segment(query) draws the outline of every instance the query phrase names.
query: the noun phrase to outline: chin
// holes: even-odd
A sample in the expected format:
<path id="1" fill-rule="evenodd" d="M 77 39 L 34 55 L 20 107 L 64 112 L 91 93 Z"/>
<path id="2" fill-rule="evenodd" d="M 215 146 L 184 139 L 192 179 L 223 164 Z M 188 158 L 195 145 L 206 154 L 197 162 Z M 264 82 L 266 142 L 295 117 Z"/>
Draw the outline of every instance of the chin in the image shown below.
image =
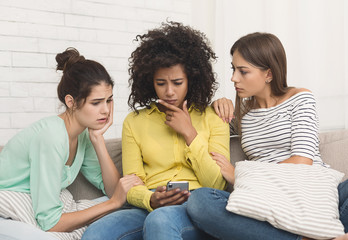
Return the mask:
<path id="1" fill-rule="evenodd" d="M 247 98 L 252 97 L 246 94 L 239 94 L 238 92 L 238 97 L 243 98 Z"/>
<path id="2" fill-rule="evenodd" d="M 96 125 L 87 127 L 92 130 L 100 130 L 101 129 L 106 125 L 104 124 L 100 125 Z"/>

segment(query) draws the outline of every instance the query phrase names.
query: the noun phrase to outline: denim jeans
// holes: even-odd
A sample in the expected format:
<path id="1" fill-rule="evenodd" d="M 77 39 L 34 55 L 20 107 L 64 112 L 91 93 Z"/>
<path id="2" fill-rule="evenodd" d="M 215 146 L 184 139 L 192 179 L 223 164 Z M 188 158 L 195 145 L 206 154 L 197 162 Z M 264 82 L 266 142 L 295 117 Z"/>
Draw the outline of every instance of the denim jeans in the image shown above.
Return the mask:
<path id="1" fill-rule="evenodd" d="M 230 194 L 229 192 L 208 188 L 201 188 L 194 191 L 191 195 L 188 201 L 188 205 L 187 209 L 188 213 L 195 225 L 202 229 L 211 235 L 220 239 L 246 240 L 257 239 L 265 239 L 269 240 L 276 239 L 288 240 L 302 239 L 301 237 L 285 231 L 275 228 L 269 223 L 264 221 L 260 221 L 235 214 L 225 209 Z M 340 219 L 347 234 L 348 226 L 348 180 L 347 180 L 338 185 Z"/>
<path id="2" fill-rule="evenodd" d="M 267 222 L 260 221 L 235 214 L 225 209 L 230 193 L 225 191 L 209 188 L 201 188 L 194 191 L 189 198 L 187 209 L 188 213 L 195 225 L 209 234 L 219 239 L 226 240 L 256 240 L 254 239 L 263 240 L 293 240 L 302 239 L 301 237 L 291 233 L 275 228 Z"/>
<path id="3" fill-rule="evenodd" d="M 340 219 L 344 227 L 344 230 L 346 234 L 348 231 L 348 179 L 342 183 L 340 183 L 338 187 L 339 199 L 339 207 Z"/>
<path id="4" fill-rule="evenodd" d="M 197 229 L 192 223 L 187 214 L 186 209 L 187 202 L 185 204 L 158 208 L 149 214 L 147 210 L 134 207 L 114 212 L 98 220 L 90 225 L 82 236 L 82 240 L 122 240 L 140 239 L 151 240 L 163 240 L 180 239 L 201 240 L 210 238 L 207 234 Z"/>

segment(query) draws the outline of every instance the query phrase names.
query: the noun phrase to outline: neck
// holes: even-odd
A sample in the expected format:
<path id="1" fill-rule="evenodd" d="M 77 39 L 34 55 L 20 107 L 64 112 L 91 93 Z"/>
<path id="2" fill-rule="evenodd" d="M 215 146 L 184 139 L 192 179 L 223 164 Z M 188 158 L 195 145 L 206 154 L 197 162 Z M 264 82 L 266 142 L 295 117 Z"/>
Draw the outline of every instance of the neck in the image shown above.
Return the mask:
<path id="1" fill-rule="evenodd" d="M 73 141 L 77 139 L 78 135 L 79 135 L 83 132 L 85 128 L 82 127 L 77 121 L 73 114 L 71 114 L 66 111 L 66 112 L 63 113 L 59 115 L 64 121 L 67 132 L 69 137 L 69 141 Z"/>

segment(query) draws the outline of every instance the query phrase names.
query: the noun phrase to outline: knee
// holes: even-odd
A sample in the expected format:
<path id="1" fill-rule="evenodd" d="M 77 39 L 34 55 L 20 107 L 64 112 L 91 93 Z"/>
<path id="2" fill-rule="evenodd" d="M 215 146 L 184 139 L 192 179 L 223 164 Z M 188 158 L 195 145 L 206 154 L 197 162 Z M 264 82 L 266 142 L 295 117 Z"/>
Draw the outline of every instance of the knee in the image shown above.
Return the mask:
<path id="1" fill-rule="evenodd" d="M 195 218 L 200 216 L 209 209 L 210 202 L 209 199 L 210 197 L 213 193 L 214 189 L 208 188 L 200 188 L 193 191 L 190 196 L 187 203 L 187 211 L 188 215 L 192 218 Z"/>
<path id="2" fill-rule="evenodd" d="M 144 225 L 145 228 L 147 229 L 151 228 L 156 229 L 163 228 L 163 226 L 169 226 L 171 222 L 171 219 L 170 214 L 168 210 L 169 207 L 161 207 L 163 208 L 159 208 L 148 214 L 148 215 L 145 220 Z"/>

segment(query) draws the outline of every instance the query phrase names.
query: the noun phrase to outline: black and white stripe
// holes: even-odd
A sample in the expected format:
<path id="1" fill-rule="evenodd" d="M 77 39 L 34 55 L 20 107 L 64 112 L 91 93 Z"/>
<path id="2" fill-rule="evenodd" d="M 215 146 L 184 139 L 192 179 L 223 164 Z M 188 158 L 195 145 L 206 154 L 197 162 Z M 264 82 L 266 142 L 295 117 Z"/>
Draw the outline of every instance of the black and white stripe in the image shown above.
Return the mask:
<path id="1" fill-rule="evenodd" d="M 338 194 L 337 187 L 343 178 L 344 174 L 330 168 L 326 168 L 319 165 L 291 164 L 276 164 L 254 161 L 241 161 L 236 163 L 234 191 L 230 195 L 226 208 L 227 210 L 240 215 L 256 219 L 262 221 L 267 221 L 275 227 L 298 235 L 316 239 L 331 239 L 337 236 L 344 234 L 344 228 L 339 219 L 338 204 Z"/>
<path id="2" fill-rule="evenodd" d="M 241 123 L 242 129 L 242 140 L 241 138 L 242 147 L 249 160 L 265 162 L 280 162 L 292 156 L 301 156 L 309 158 L 313 160 L 313 164 L 319 164 L 325 166 L 320 157 L 319 148 L 318 126 L 319 124 L 316 109 L 316 102 L 311 92 L 300 92 L 277 106 L 265 109 L 254 109 L 249 111 L 243 118 Z"/>

